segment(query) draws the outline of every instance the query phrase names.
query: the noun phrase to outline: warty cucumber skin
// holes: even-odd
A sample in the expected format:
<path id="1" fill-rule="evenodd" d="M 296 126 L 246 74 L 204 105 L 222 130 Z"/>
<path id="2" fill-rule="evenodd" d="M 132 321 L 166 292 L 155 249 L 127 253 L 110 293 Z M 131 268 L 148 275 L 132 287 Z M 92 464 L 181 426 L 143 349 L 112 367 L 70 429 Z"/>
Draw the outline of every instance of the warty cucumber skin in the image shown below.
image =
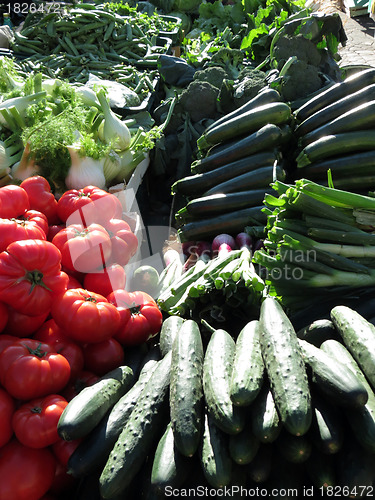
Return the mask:
<path id="1" fill-rule="evenodd" d="M 167 400 L 170 380 L 171 351 L 159 363 L 141 394 L 105 465 L 99 480 L 101 496 L 106 500 L 121 494 L 125 490 L 142 466 L 159 431 L 165 417 L 164 406 Z"/>
<path id="2" fill-rule="evenodd" d="M 307 366 L 310 367 L 312 373 L 311 377 L 312 381 L 321 392 L 326 394 L 329 398 L 334 400 L 339 406 L 354 407 L 358 407 L 362 406 L 367 402 L 368 396 L 367 391 L 357 376 L 350 371 L 348 371 L 346 366 L 336 356 L 330 355 L 320 349 L 305 341 L 298 339 L 302 350 L 303 357 Z"/>
<path id="3" fill-rule="evenodd" d="M 160 332 L 160 351 L 163 357 L 171 350 L 173 341 L 177 333 L 177 332 L 184 322 L 184 319 L 179 316 L 173 315 L 166 318 L 163 322 Z"/>
<path id="4" fill-rule="evenodd" d="M 255 437 L 251 429 L 251 426 L 247 425 L 242 432 L 236 435 L 231 435 L 229 438 L 229 452 L 231 457 L 234 462 L 240 465 L 244 465 L 249 463 L 253 460 L 257 453 L 259 448 L 260 444 L 259 440 Z"/>
<path id="5" fill-rule="evenodd" d="M 167 485 L 175 488 L 181 486 L 189 473 L 190 463 L 188 459 L 179 453 L 175 446 L 174 436 L 171 423 L 169 423 L 157 446 L 154 457 L 151 474 L 151 485 L 161 492 Z"/>
<path id="6" fill-rule="evenodd" d="M 334 454 L 338 452 L 342 447 L 344 440 L 344 429 L 340 411 L 336 405 L 329 402 L 319 395 L 314 392 L 312 397 L 313 405 L 313 412 L 312 435 L 317 448 L 325 455 Z"/>
<path id="7" fill-rule="evenodd" d="M 119 400 L 107 414 L 103 418 L 96 427 L 94 431 L 82 441 L 69 458 L 68 463 L 68 473 L 75 477 L 82 477 L 95 471 L 100 467 L 104 467 L 110 453 L 117 440 L 137 401 L 158 363 L 156 360 L 149 360 L 141 372 L 138 380 Z"/>
<path id="8" fill-rule="evenodd" d="M 203 393 L 202 378 L 204 353 L 201 335 L 197 322 L 190 320 L 186 320 L 177 333 L 172 345 L 171 379 L 170 384 L 170 414 L 175 443 L 176 447 L 182 455 L 189 457 L 193 456 L 198 448 L 201 437 L 202 431 Z"/>
<path id="9" fill-rule="evenodd" d="M 252 430 L 254 434 L 259 440 L 262 443 L 271 443 L 275 441 L 280 434 L 282 426 L 281 421 L 268 382 L 262 386 L 262 388 L 259 394 L 250 407 L 250 417 L 252 426 Z"/>
<path id="10" fill-rule="evenodd" d="M 93 385 L 85 388 L 70 401 L 64 410 L 59 420 L 57 428 L 59 436 L 64 440 L 68 441 L 82 438 L 89 434 L 96 426 L 107 412 L 127 391 L 134 381 L 132 368 L 126 366 L 120 366 L 103 376 Z"/>
<path id="11" fill-rule="evenodd" d="M 357 375 L 366 389 L 368 394 L 368 398 L 367 402 L 363 407 L 354 409 L 346 410 L 347 418 L 357 440 L 363 448 L 372 453 L 375 453 L 375 394 L 358 364 L 347 348 L 337 341 L 332 340 L 328 340 L 323 343 L 321 347 L 326 353 L 337 356 L 344 362 L 348 369 Z"/>
<path id="12" fill-rule="evenodd" d="M 261 352 L 259 337 L 259 320 L 252 320 L 240 332 L 236 341 L 234 361 L 230 383 L 230 396 L 233 403 L 240 406 L 247 406 L 251 404 L 259 393 L 263 382 L 264 374 L 264 365 Z"/>
<path id="13" fill-rule="evenodd" d="M 210 415 L 206 413 L 204 419 L 204 430 L 200 452 L 200 459 L 204 475 L 208 483 L 215 488 L 222 488 L 230 483 L 232 471 L 232 460 L 229 454 L 228 443 L 228 436 L 216 426 Z"/>
<path id="14" fill-rule="evenodd" d="M 289 433 L 300 437 L 307 432 L 311 425 L 312 417 L 311 399 L 307 375 L 296 333 L 289 319 L 278 302 L 273 297 L 266 297 L 262 303 L 260 314 L 260 324 L 261 330 L 260 339 L 262 354 L 275 403 L 284 426 Z"/>
<path id="15" fill-rule="evenodd" d="M 371 385 L 373 390 L 375 390 L 375 327 L 357 312 L 346 306 L 336 306 L 331 311 L 331 318 L 344 342 L 346 346 L 363 371 Z"/>
<path id="16" fill-rule="evenodd" d="M 230 398 L 230 380 L 234 357 L 235 347 L 235 343 L 232 337 L 225 330 L 219 329 L 212 334 L 206 350 L 203 366 L 203 389 L 208 411 L 214 422 L 222 431 L 231 434 L 237 434 L 244 428 L 245 422 L 245 414 L 242 408 L 234 406 Z"/>

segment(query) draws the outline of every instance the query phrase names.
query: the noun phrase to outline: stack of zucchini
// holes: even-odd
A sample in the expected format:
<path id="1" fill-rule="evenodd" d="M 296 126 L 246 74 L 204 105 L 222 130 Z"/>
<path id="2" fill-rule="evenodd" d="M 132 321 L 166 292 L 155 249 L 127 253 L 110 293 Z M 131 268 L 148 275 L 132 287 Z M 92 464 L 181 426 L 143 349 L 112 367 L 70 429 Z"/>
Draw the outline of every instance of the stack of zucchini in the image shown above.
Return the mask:
<path id="1" fill-rule="evenodd" d="M 259 319 L 252 320 L 236 335 L 219 328 L 205 335 L 209 325 L 200 326 L 193 320 L 171 315 L 164 321 L 160 335 L 160 343 L 148 352 L 139 376 L 129 389 L 129 375 L 125 395 L 111 387 L 98 392 L 95 385 L 85 389 L 69 403 L 59 422 L 59 432 L 62 437 L 83 439 L 68 461 L 69 472 L 81 480 L 80 499 L 86 498 L 85 487 L 90 499 L 163 498 L 171 494 L 173 488 L 208 488 L 212 491 L 229 487 L 233 497 L 241 488 L 277 488 L 283 494 L 282 488 L 297 488 L 300 497 L 307 488 L 314 488 L 315 496 L 330 495 L 345 488 L 352 499 L 372 495 L 372 485 L 375 478 L 374 460 L 375 456 L 375 327 L 350 308 L 340 305 L 331 310 L 331 328 L 315 333 L 313 328 L 296 333 L 284 310 L 274 298 L 266 297 L 262 304 Z M 98 411 L 102 404 L 108 405 L 109 395 L 112 406 L 103 417 Z"/>
<path id="2" fill-rule="evenodd" d="M 188 204 L 175 215 L 180 225 L 179 233 L 181 241 L 203 240 L 222 232 L 232 234 L 243 230 L 246 225 L 260 225 L 262 204 L 265 192 L 270 192 L 269 185 L 275 179 L 284 179 L 285 175 L 282 164 L 281 149 L 290 138 L 291 109 L 286 103 L 282 102 L 279 94 L 275 89 L 265 88 L 250 101 L 238 109 L 222 117 L 207 128 L 197 142 L 199 157 L 192 165 L 192 175 L 179 180 L 172 185 L 172 192 L 180 194 L 187 198 Z"/>
<path id="3" fill-rule="evenodd" d="M 367 191 L 375 186 L 374 168 L 375 164 L 375 68 L 370 68 L 353 74 L 341 82 L 330 86 L 315 96 L 294 112 L 296 125 L 294 133 L 298 139 L 298 144 L 296 160 L 296 178 L 307 178 L 324 185 L 327 185 L 327 171 L 331 170 L 335 187 L 356 192 Z"/>

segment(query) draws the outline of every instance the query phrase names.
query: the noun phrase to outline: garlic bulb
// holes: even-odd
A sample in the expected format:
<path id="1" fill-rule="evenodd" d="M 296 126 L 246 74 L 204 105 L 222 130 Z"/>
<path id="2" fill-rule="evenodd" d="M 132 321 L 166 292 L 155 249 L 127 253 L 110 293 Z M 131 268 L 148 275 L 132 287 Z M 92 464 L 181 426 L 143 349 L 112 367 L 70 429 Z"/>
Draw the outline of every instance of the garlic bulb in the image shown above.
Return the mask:
<path id="1" fill-rule="evenodd" d="M 65 180 L 65 183 L 68 189 L 80 189 L 89 185 L 93 185 L 101 188 L 105 188 L 106 182 L 103 169 L 104 159 L 98 160 L 88 157 L 80 157 L 79 152 L 80 148 L 73 145 L 68 147 L 71 159 L 71 165 L 67 176 Z"/>
<path id="2" fill-rule="evenodd" d="M 123 151 L 129 147 L 131 142 L 131 134 L 126 124 L 122 121 L 114 114 L 104 93 L 102 88 L 97 94 L 98 99 L 104 116 L 104 120 L 98 130 L 98 135 L 100 140 L 113 146 L 116 150 Z"/>

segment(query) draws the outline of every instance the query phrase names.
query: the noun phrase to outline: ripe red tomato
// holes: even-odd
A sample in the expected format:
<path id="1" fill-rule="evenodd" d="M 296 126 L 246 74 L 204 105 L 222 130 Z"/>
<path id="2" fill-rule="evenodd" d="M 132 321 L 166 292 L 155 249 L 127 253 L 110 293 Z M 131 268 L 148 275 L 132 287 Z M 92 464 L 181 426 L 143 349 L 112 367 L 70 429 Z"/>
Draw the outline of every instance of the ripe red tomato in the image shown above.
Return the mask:
<path id="1" fill-rule="evenodd" d="M 55 456 L 65 469 L 67 467 L 69 458 L 83 440 L 79 439 L 70 441 L 66 441 L 59 437 L 57 441 L 52 445 L 52 450 Z"/>
<path id="2" fill-rule="evenodd" d="M 122 212 L 122 205 L 118 198 L 104 190 L 94 186 L 88 186 L 78 190 L 69 190 L 64 193 L 59 200 L 57 210 L 61 220 L 69 224 L 78 224 L 89 225 L 93 223 L 101 224 L 104 222 L 116 217 L 121 218 Z"/>
<path id="3" fill-rule="evenodd" d="M 86 345 L 84 351 L 85 369 L 90 371 L 100 376 L 104 375 L 110 371 L 120 366 L 124 363 L 124 352 L 123 348 L 119 342 L 113 338 L 99 343 Z"/>
<path id="4" fill-rule="evenodd" d="M 120 315 L 116 307 L 108 302 L 106 298 L 81 288 L 68 290 L 57 298 L 52 305 L 51 312 L 52 317 L 55 321 L 65 332 L 68 337 L 80 343 L 92 343 L 101 342 L 112 337 L 119 328 L 120 324 Z"/>
<path id="5" fill-rule="evenodd" d="M 115 290 L 120 289 L 124 289 L 126 284 L 126 273 L 123 267 L 117 264 L 112 265 L 107 267 L 100 272 L 96 273 L 89 273 L 85 275 L 83 283 L 85 289 L 104 296 L 105 297 L 107 296 Z"/>
<path id="6" fill-rule="evenodd" d="M 59 225 L 50 225 L 48 229 L 47 238 L 48 241 L 52 241 L 54 237 L 58 232 L 66 227 L 65 225 L 61 224 Z"/>
<path id="7" fill-rule="evenodd" d="M 4 303 L 0 302 L 0 333 L 4 330 L 9 318 L 8 310 L 6 305 Z"/>
<path id="8" fill-rule="evenodd" d="M 12 419 L 16 406 L 14 400 L 4 389 L 0 388 L 0 448 L 6 444 L 11 438 L 13 434 Z"/>
<path id="9" fill-rule="evenodd" d="M 66 494 L 65 498 L 71 494 L 76 486 L 79 480 L 75 478 L 67 473 L 67 468 L 62 465 L 58 460 L 56 466 L 55 476 L 52 484 L 49 491 L 54 494 L 58 495 L 57 499 L 61 499 L 61 493 L 65 492 Z M 44 496 L 41 500 L 45 500 Z"/>
<path id="10" fill-rule="evenodd" d="M 70 380 L 75 379 L 83 369 L 84 365 L 84 357 L 82 348 L 78 345 L 70 340 L 62 328 L 59 327 L 53 319 L 52 319 L 45 322 L 41 328 L 35 333 L 33 338 L 51 346 L 56 350 L 56 352 L 64 356 L 69 362 L 71 372 L 70 376 Z"/>
<path id="11" fill-rule="evenodd" d="M 22 187 L 14 185 L 8 185 L 0 188 L 0 218 L 16 218 L 23 215 L 30 207 L 29 198 L 26 191 Z"/>
<path id="12" fill-rule="evenodd" d="M 51 394 L 43 398 L 33 399 L 21 405 L 14 413 L 12 419 L 12 424 L 14 432 L 18 440 L 24 445 L 33 448 L 43 448 L 51 445 L 58 441 L 59 437 L 57 431 L 57 425 L 61 415 L 68 403 L 66 399 L 59 395 Z"/>
<path id="13" fill-rule="evenodd" d="M 21 187 L 27 192 L 30 203 L 30 208 L 42 212 L 47 218 L 49 224 L 56 224 L 60 221 L 57 215 L 57 201 L 51 190 L 49 183 L 43 176 L 33 176 L 26 179 L 21 183 Z"/>
<path id="14" fill-rule="evenodd" d="M 56 460 L 53 454 L 48 448 L 34 449 L 23 445 L 14 439 L 0 449 L 0 498 L 12 500 L 40 500 L 43 495 L 49 490 L 54 480 L 56 465 Z"/>
<path id="15" fill-rule="evenodd" d="M 57 352 L 50 346 L 37 340 L 25 338 L 27 339 L 19 339 L 12 344 L 7 346 L 0 354 L 0 381 L 2 385 L 12 397 L 26 401 L 35 398 L 42 397 L 52 393 L 57 393 L 65 387 L 70 377 L 70 367 L 66 358 Z"/>
<path id="16" fill-rule="evenodd" d="M 47 236 L 49 230 L 48 219 L 43 213 L 36 210 L 28 210 L 22 217 L 23 220 L 28 220 L 26 221 L 32 222 L 40 227 L 43 231 L 46 236 Z"/>
<path id="17" fill-rule="evenodd" d="M 17 337 L 29 337 L 41 327 L 45 321 L 49 313 L 48 311 L 40 315 L 36 316 L 31 316 L 21 313 L 8 305 L 7 307 L 8 313 L 8 321 L 5 328 L 5 332 L 10 335 Z"/>
<path id="18" fill-rule="evenodd" d="M 122 220 L 116 219 L 112 219 L 103 225 L 109 234 L 111 239 L 112 249 L 110 257 L 107 263 L 108 264 L 116 263 L 124 267 L 135 254 L 138 248 L 138 240 L 135 234 L 132 232 L 128 223 Z"/>
<path id="19" fill-rule="evenodd" d="M 38 224 L 30 220 L 12 219 L 0 219 L 0 251 L 3 251 L 13 242 L 24 240 L 36 239 L 41 240 L 46 240 L 46 236 L 44 232 Z"/>
<path id="20" fill-rule="evenodd" d="M 82 283 L 79 281 L 73 276 L 68 274 L 69 279 L 68 283 L 67 288 L 68 289 L 82 288 Z"/>
<path id="21" fill-rule="evenodd" d="M 145 292 L 137 291 L 130 293 L 124 290 L 116 290 L 108 296 L 109 302 L 115 305 L 122 313 L 122 319 L 120 328 L 113 337 L 123 345 L 136 345 L 144 342 L 158 333 L 163 322 L 162 314 L 153 298 Z"/>
<path id="22" fill-rule="evenodd" d="M 63 391 L 62 394 L 68 401 L 72 400 L 78 393 L 86 387 L 93 385 L 98 379 L 99 381 L 99 376 L 91 372 L 85 370 L 80 373 L 76 379 L 69 382 Z"/>
<path id="23" fill-rule="evenodd" d="M 6 251 L 0 253 L 0 300 L 10 305 L 19 312 L 32 316 L 37 316 L 49 311 L 54 298 L 58 294 L 67 289 L 68 276 L 61 271 L 61 255 L 58 249 L 51 242 L 39 240 L 24 240 L 13 242 L 8 246 Z"/>
<path id="24" fill-rule="evenodd" d="M 62 263 L 68 270 L 86 273 L 95 271 L 104 267 L 111 254 L 111 243 L 110 238 L 106 230 L 98 224 L 92 224 L 86 227 L 76 224 L 67 227 L 56 234 L 51 242 L 60 250 L 62 258 Z"/>
<path id="25" fill-rule="evenodd" d="M 19 338 L 15 336 L 6 334 L 5 333 L 0 335 L 0 355 L 4 349 L 10 345 L 14 344 L 15 342 L 19 341 Z"/>

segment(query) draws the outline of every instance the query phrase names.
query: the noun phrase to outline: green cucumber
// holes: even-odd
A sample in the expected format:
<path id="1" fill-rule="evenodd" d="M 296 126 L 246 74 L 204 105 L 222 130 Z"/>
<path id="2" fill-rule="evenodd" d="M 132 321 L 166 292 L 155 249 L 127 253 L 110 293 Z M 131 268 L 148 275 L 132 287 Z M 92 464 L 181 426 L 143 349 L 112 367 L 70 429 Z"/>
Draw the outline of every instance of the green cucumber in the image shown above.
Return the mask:
<path id="1" fill-rule="evenodd" d="M 342 492 L 349 498 L 365 498 L 374 496 L 375 466 L 375 458 L 373 453 L 368 453 L 354 440 L 350 439 L 346 441 L 346 446 L 336 458 L 337 482 L 342 487 Z"/>
<path id="2" fill-rule="evenodd" d="M 297 331 L 297 337 L 310 343 L 318 347 L 326 340 L 332 338 L 338 340 L 338 333 L 333 324 L 330 320 L 326 319 L 322 319 L 314 321 L 305 327 Z"/>
<path id="3" fill-rule="evenodd" d="M 297 436 L 301 436 L 307 432 L 310 426 L 312 417 L 311 400 L 308 380 L 306 370 L 297 336 L 292 324 L 281 306 L 274 297 L 266 297 L 262 303 L 260 314 L 260 328 L 261 332 L 260 339 L 262 354 L 270 383 L 271 390 L 282 422 L 287 431 Z"/>
<path id="4" fill-rule="evenodd" d="M 204 429 L 200 452 L 200 461 L 205 478 L 210 485 L 215 488 L 222 488 L 230 484 L 232 469 L 232 460 L 229 453 L 228 442 L 228 436 L 223 433 L 215 424 L 209 414 L 205 413 L 204 420 Z"/>
<path id="5" fill-rule="evenodd" d="M 233 405 L 230 396 L 230 379 L 235 353 L 235 343 L 232 337 L 224 329 L 217 329 L 211 336 L 206 350 L 203 367 L 203 389 L 208 411 L 216 425 L 223 431 L 229 434 L 236 434 L 242 431 L 245 425 L 245 414 L 242 408 Z"/>
<path id="6" fill-rule="evenodd" d="M 201 137 L 197 141 L 198 148 L 202 150 L 214 145 L 224 142 L 243 135 L 253 133 L 268 124 L 281 125 L 288 123 L 291 119 L 291 109 L 285 102 L 274 102 L 257 106 L 241 114 L 227 120 L 205 131 Z"/>
<path id="7" fill-rule="evenodd" d="M 246 466 L 247 472 L 248 477 L 255 483 L 264 483 L 269 479 L 271 475 L 272 467 L 274 460 L 274 452 L 273 445 L 263 444 L 259 449 L 254 459 Z"/>
<path id="8" fill-rule="evenodd" d="M 328 340 L 322 344 L 321 349 L 331 355 L 338 356 L 340 360 L 344 363 L 347 368 L 359 378 L 366 389 L 368 394 L 368 401 L 363 407 L 354 409 L 346 409 L 346 415 L 355 437 L 362 447 L 372 453 L 375 453 L 375 395 L 370 385 L 367 381 L 361 369 L 345 346 L 333 340 Z"/>
<path id="9" fill-rule="evenodd" d="M 263 384 L 263 387 L 255 400 L 250 407 L 250 416 L 253 434 L 263 443 L 271 443 L 275 441 L 280 434 L 282 426 L 281 422 L 268 381 Z"/>
<path id="10" fill-rule="evenodd" d="M 341 406 L 352 407 L 359 407 L 366 404 L 368 397 L 366 389 L 356 375 L 349 371 L 345 365 L 341 362 L 339 357 L 330 355 L 320 349 L 299 338 L 299 342 L 304 360 L 311 371 L 311 380 L 320 391 Z"/>
<path id="11" fill-rule="evenodd" d="M 178 180 L 172 186 L 172 192 L 182 194 L 186 196 L 195 197 L 201 194 L 220 183 L 249 171 L 267 165 L 273 164 L 278 158 L 277 152 L 272 150 L 266 150 L 261 152 L 243 157 L 243 158 L 225 164 L 210 171 L 188 176 Z"/>
<path id="12" fill-rule="evenodd" d="M 141 372 L 138 381 L 118 401 L 108 412 L 94 429 L 78 446 L 69 458 L 68 465 L 68 473 L 75 477 L 81 477 L 90 474 L 99 468 L 104 466 L 110 454 L 136 403 L 152 374 L 159 362 L 155 360 L 151 360 L 146 363 Z"/>
<path id="13" fill-rule="evenodd" d="M 369 322 L 356 311 L 346 306 L 336 306 L 331 311 L 331 318 L 343 340 L 346 346 L 363 371 L 373 389 L 375 389 L 375 326 Z"/>
<path id="14" fill-rule="evenodd" d="M 258 394 L 261 388 L 264 376 L 264 365 L 260 348 L 259 333 L 259 320 L 253 320 L 248 323 L 240 332 L 236 340 L 235 353 L 230 383 L 230 396 L 233 403 L 240 406 L 246 406 L 251 404 Z"/>
<path id="15" fill-rule="evenodd" d="M 344 441 L 344 425 L 337 406 L 315 393 L 313 393 L 313 412 L 312 435 L 317 448 L 324 454 L 335 454 L 341 449 Z"/>
<path id="16" fill-rule="evenodd" d="M 312 483 L 313 487 L 317 488 L 320 492 L 327 491 L 327 487 L 332 487 L 336 485 L 336 476 L 335 465 L 331 456 L 322 453 L 315 449 L 313 449 L 311 454 L 306 463 L 306 470 L 309 477 Z"/>
<path id="17" fill-rule="evenodd" d="M 289 462 L 298 464 L 307 461 L 311 454 L 312 450 L 312 444 L 310 440 L 306 435 L 300 436 L 291 435 L 287 432 L 284 429 L 275 443 L 278 450 L 280 454 L 283 458 Z"/>
<path id="18" fill-rule="evenodd" d="M 163 322 L 160 332 L 160 352 L 163 357 L 171 350 L 173 341 L 179 329 L 182 325 L 184 323 L 184 319 L 178 316 L 173 315 L 166 318 Z"/>
<path id="19" fill-rule="evenodd" d="M 85 388 L 71 400 L 65 408 L 59 420 L 57 428 L 59 436 L 63 439 L 67 441 L 83 438 L 92 431 L 104 416 L 109 409 L 127 392 L 133 382 L 133 372 L 131 368 L 127 366 L 120 366 L 105 375 L 92 385 Z"/>
<path id="20" fill-rule="evenodd" d="M 169 423 L 157 446 L 153 460 L 151 475 L 151 485 L 160 491 L 163 491 L 167 486 L 177 488 L 183 484 L 189 473 L 190 465 L 190 461 L 180 454 L 176 447 L 171 423 Z"/>
<path id="21" fill-rule="evenodd" d="M 114 447 L 111 452 L 100 477 L 100 491 L 104 499 L 110 499 L 114 496 L 122 493 L 129 485 L 142 466 L 153 444 L 159 433 L 165 417 L 164 407 L 167 401 L 170 379 L 171 353 L 168 353 L 159 363 L 141 394 Z"/>
<path id="22" fill-rule="evenodd" d="M 252 431 L 250 426 L 246 426 L 242 432 L 236 435 L 231 435 L 229 438 L 229 452 L 231 457 L 234 462 L 240 465 L 248 464 L 253 460 L 257 453 L 259 448 L 260 444 L 259 440 L 255 437 Z"/>
<path id="23" fill-rule="evenodd" d="M 170 391 L 170 413 L 175 445 L 178 451 L 184 456 L 191 457 L 197 450 L 201 439 L 202 429 L 203 395 L 202 378 L 204 353 L 200 330 L 197 323 L 192 320 L 186 320 L 178 330 L 172 345 L 172 352 Z"/>

